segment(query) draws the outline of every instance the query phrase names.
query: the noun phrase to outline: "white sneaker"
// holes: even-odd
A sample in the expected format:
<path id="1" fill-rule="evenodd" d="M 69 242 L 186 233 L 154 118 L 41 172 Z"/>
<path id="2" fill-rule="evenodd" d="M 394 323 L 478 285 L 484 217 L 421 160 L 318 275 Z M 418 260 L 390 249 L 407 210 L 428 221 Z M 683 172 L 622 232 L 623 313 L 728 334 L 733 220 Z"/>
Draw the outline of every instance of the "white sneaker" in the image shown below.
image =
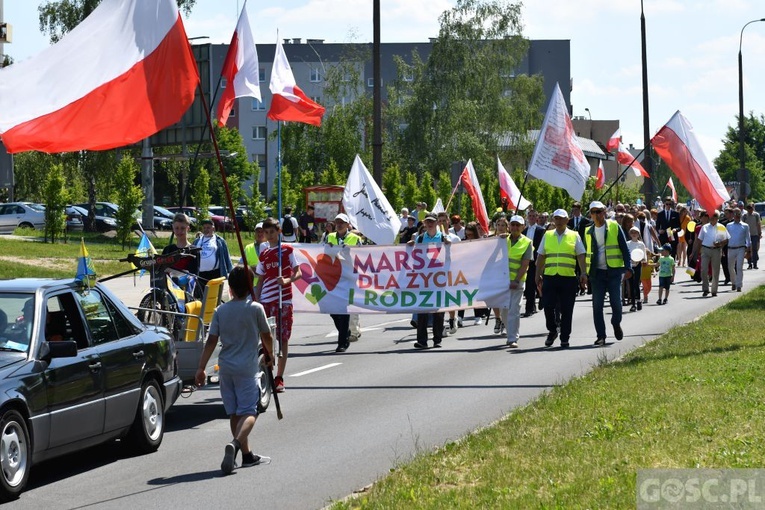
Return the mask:
<path id="1" fill-rule="evenodd" d="M 482 321 L 483 319 L 480 317 L 475 317 L 474 320 L 474 325 L 479 325 Z"/>
<path id="2" fill-rule="evenodd" d="M 458 316 L 457 321 L 458 328 L 459 327 L 463 327 L 463 318 Z"/>
<path id="3" fill-rule="evenodd" d="M 449 326 L 448 330 L 450 334 L 455 334 L 457 331 L 457 327 L 454 319 L 449 319 L 448 324 L 450 325 Z"/>

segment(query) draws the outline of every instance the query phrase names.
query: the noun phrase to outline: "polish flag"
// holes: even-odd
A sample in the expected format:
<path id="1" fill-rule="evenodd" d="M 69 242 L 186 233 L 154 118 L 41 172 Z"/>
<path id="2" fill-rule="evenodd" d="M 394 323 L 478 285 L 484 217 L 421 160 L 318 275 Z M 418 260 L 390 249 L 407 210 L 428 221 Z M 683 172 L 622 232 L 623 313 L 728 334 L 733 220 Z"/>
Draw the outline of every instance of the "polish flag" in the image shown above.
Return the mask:
<path id="1" fill-rule="evenodd" d="M 667 188 L 668 186 L 672 193 L 672 198 L 674 203 L 677 203 L 677 193 L 671 176 L 669 179 L 667 183 Z"/>
<path id="2" fill-rule="evenodd" d="M 479 183 L 471 160 L 469 160 L 460 177 L 461 182 L 470 197 L 475 216 L 477 221 L 485 233 L 489 232 L 489 219 Z"/>
<path id="3" fill-rule="evenodd" d="M 647 178 L 651 178 L 649 174 L 629 151 L 620 143 L 618 147 L 618 151 L 616 154 L 616 159 L 621 165 L 630 166 L 635 176 L 638 177 L 642 176 Z"/>
<path id="4" fill-rule="evenodd" d="M 690 123 L 678 110 L 668 122 L 653 138 L 651 142 L 656 152 L 667 164 L 685 187 L 704 209 L 711 211 L 719 208 L 720 204 L 731 199 L 730 195 L 716 170 L 703 152 Z"/>
<path id="5" fill-rule="evenodd" d="M 217 116 L 219 125 L 223 127 L 226 123 L 236 98 L 243 97 L 253 97 L 262 102 L 259 81 L 259 62 L 255 43 L 247 14 L 246 3 L 243 7 L 223 65 L 222 76 L 226 79 L 227 85 L 218 104 Z"/>
<path id="6" fill-rule="evenodd" d="M 521 192 L 516 185 L 510 175 L 506 170 L 498 157 L 498 175 L 500 190 L 500 196 L 506 199 L 508 204 L 508 208 L 515 210 L 525 210 L 532 204 L 527 200 L 521 196 Z"/>
<path id="7" fill-rule="evenodd" d="M 605 183 L 605 177 L 603 164 L 601 159 L 598 165 L 596 180 L 595 185 L 595 189 L 602 189 Z"/>
<path id="8" fill-rule="evenodd" d="M 291 121 L 300 122 L 317 126 L 321 126 L 321 121 L 325 108 L 308 98 L 296 83 L 288 61 L 280 40 L 277 38 L 277 43 L 269 88 L 273 95 L 271 104 L 267 117 L 272 120 Z"/>
<path id="9" fill-rule="evenodd" d="M 611 137 L 608 141 L 606 145 L 606 149 L 610 152 L 612 152 L 616 149 L 621 145 L 621 137 L 620 128 L 618 128 Z"/>
<path id="10" fill-rule="evenodd" d="M 86 150 L 104 150 L 133 144 L 177 122 L 192 104 L 199 79 L 196 65 L 175 0 L 104 0 L 91 14 L 57 43 L 34 57 L 0 70 L 0 136 L 9 153 L 33 150 L 50 153 Z"/>

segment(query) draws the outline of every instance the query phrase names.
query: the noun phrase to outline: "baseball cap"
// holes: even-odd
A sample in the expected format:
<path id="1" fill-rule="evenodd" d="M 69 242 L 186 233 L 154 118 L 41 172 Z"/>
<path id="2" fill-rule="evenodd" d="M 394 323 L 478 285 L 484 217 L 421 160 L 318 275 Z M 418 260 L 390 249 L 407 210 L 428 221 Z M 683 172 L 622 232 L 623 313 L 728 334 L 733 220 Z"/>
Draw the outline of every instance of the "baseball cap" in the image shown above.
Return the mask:
<path id="1" fill-rule="evenodd" d="M 256 223 L 255 230 L 263 229 L 263 222 Z"/>
<path id="2" fill-rule="evenodd" d="M 564 209 L 556 209 L 553 213 L 552 217 L 557 217 L 568 218 L 568 214 L 566 210 Z"/>
<path id="3" fill-rule="evenodd" d="M 424 219 L 426 221 L 428 220 L 437 221 L 437 218 L 435 214 L 431 213 L 430 213 L 426 215 Z"/>
<path id="4" fill-rule="evenodd" d="M 519 215 L 513 215 L 510 219 L 510 223 L 511 223 L 515 222 L 521 224 L 519 225 L 524 225 L 525 223 L 525 221 L 523 217 Z"/>
<path id="5" fill-rule="evenodd" d="M 598 201 L 594 201 L 590 203 L 589 210 L 595 209 L 599 209 L 604 210 L 606 209 L 605 205 L 602 202 Z"/>
<path id="6" fill-rule="evenodd" d="M 662 250 L 671 251 L 671 245 L 667 243 L 662 246 Z"/>
<path id="7" fill-rule="evenodd" d="M 640 229 L 638 227 L 634 226 L 632 228 L 631 226 L 630 232 L 635 232 L 640 233 Z"/>
<path id="8" fill-rule="evenodd" d="M 336 214 L 335 221 L 339 220 L 345 223 L 350 223 L 349 219 L 347 215 L 343 213 Z"/>

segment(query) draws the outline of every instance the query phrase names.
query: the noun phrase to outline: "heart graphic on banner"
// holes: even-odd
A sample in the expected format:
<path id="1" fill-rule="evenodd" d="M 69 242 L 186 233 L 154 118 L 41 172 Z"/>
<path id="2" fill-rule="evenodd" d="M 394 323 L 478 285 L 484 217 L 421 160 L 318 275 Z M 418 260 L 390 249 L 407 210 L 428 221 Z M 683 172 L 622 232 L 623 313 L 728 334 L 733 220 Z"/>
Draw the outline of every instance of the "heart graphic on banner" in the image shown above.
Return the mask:
<path id="1" fill-rule="evenodd" d="M 337 285 L 342 275 L 342 265 L 340 259 L 334 259 L 330 256 L 322 253 L 314 260 L 306 251 L 300 250 L 303 255 L 308 259 L 314 271 L 314 274 L 322 281 L 329 292 L 333 291 Z"/>
<path id="2" fill-rule="evenodd" d="M 315 305 L 326 295 L 327 295 L 327 291 L 323 290 L 319 284 L 315 284 L 311 286 L 311 292 L 305 295 L 306 299 L 310 302 Z"/>

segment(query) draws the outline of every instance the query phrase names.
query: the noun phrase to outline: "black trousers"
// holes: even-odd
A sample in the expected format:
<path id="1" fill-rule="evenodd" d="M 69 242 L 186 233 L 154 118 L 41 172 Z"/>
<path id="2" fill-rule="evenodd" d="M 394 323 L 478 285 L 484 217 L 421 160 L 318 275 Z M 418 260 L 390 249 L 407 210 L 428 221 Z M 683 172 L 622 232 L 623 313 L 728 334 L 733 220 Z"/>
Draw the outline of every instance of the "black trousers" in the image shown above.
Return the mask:
<path id="1" fill-rule="evenodd" d="M 338 331 L 338 347 L 349 347 L 349 341 L 350 329 L 349 331 L 350 315 L 348 314 L 330 314 L 330 316 L 333 320 L 336 328 Z"/>
<path id="2" fill-rule="evenodd" d="M 431 315 L 433 320 L 432 326 L 433 330 L 433 341 L 436 346 L 441 343 L 443 337 L 443 333 L 445 312 L 436 312 L 431 314 L 419 313 L 417 315 L 417 342 L 423 345 L 427 345 L 428 337 L 428 320 Z"/>
<path id="3" fill-rule="evenodd" d="M 571 333 L 573 311 L 577 294 L 579 289 L 577 278 L 557 275 L 545 275 L 543 278 L 542 289 L 542 300 L 546 322 L 546 327 L 549 332 L 557 331 L 556 314 L 556 308 L 559 308 L 560 316 L 560 336 L 562 341 L 568 341 Z"/>
<path id="4" fill-rule="evenodd" d="M 532 260 L 528 267 L 526 279 L 527 283 L 524 289 L 524 296 L 526 301 L 525 306 L 525 313 L 530 314 L 536 312 L 536 305 L 537 289 L 535 283 L 536 266 L 534 261 Z"/>

